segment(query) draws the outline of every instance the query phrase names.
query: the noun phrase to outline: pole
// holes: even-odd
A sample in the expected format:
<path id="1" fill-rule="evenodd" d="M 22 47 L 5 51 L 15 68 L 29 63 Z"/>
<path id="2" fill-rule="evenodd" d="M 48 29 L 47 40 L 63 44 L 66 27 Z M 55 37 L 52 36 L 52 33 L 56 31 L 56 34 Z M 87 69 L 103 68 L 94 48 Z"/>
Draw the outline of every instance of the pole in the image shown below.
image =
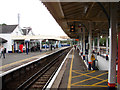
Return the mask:
<path id="1" fill-rule="evenodd" d="M 79 37 L 79 55 L 81 55 L 81 37 Z"/>
<path id="2" fill-rule="evenodd" d="M 108 34 L 106 34 L 106 60 L 108 60 Z"/>
<path id="3" fill-rule="evenodd" d="M 85 60 L 85 28 L 83 28 L 83 60 Z"/>
<path id="4" fill-rule="evenodd" d="M 39 40 L 40 44 L 40 53 L 42 50 L 42 40 Z"/>
<path id="5" fill-rule="evenodd" d="M 82 44 L 83 43 L 82 40 L 82 35 L 81 33 L 81 56 L 83 54 L 82 49 L 83 49 L 83 45 Z"/>
<path id="6" fill-rule="evenodd" d="M 46 40 L 45 41 L 45 51 L 47 51 L 47 47 Z"/>
<path id="7" fill-rule="evenodd" d="M 98 32 L 97 41 L 97 55 L 101 54 L 100 53 L 100 48 L 99 44 L 100 40 L 99 41 L 100 37 Z"/>
<path id="8" fill-rule="evenodd" d="M 95 45 L 94 36 L 93 39 L 93 53 L 95 53 Z"/>
<path id="9" fill-rule="evenodd" d="M 91 62 L 92 64 L 91 57 L 91 53 L 92 49 L 91 48 L 91 44 L 92 32 L 91 25 L 91 21 L 89 24 L 89 51 L 88 64 L 88 70 L 91 70 Z"/>
<path id="10" fill-rule="evenodd" d="M 26 53 L 28 56 L 28 41 L 26 41 Z"/>
<path id="11" fill-rule="evenodd" d="M 120 30 L 118 33 L 118 67 L 117 80 L 118 84 L 117 87 L 118 85 L 118 90 L 120 90 Z"/>
<path id="12" fill-rule="evenodd" d="M 116 32 L 117 28 L 116 25 L 117 27 L 117 7 L 116 9 L 117 5 L 116 3 L 110 3 L 110 26 L 109 30 L 110 40 L 109 44 L 110 42 L 109 47 L 110 47 L 109 50 L 110 50 L 109 55 L 109 68 L 108 72 L 109 70 L 108 77 L 108 89 L 111 90 L 115 89 L 116 77 L 116 60 L 117 46 L 117 36 Z"/>

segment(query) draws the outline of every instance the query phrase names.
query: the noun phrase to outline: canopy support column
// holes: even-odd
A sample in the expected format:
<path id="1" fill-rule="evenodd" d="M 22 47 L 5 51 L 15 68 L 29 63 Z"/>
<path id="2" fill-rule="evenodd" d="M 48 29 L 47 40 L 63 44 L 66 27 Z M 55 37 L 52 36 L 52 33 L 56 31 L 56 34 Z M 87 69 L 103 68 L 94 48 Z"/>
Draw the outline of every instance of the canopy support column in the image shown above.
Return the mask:
<path id="1" fill-rule="evenodd" d="M 85 28 L 83 28 L 83 60 L 85 60 Z"/>
<path id="2" fill-rule="evenodd" d="M 100 53 L 100 45 L 99 47 L 100 37 L 98 32 L 97 41 L 97 55 L 101 54 Z"/>
<path id="3" fill-rule="evenodd" d="M 108 34 L 106 34 L 106 60 L 108 60 Z"/>
<path id="4" fill-rule="evenodd" d="M 80 43 L 81 47 L 81 55 L 83 54 L 83 50 L 82 52 L 83 47 L 82 42 L 83 44 L 82 39 L 83 38 L 81 33 L 81 45 Z"/>
<path id="5" fill-rule="evenodd" d="M 91 38 L 92 40 L 92 32 L 91 25 L 91 21 L 89 24 L 89 52 L 88 56 L 89 54 L 88 61 L 88 70 L 91 70 L 91 62 L 92 64 L 91 58 L 91 54 L 92 48 L 91 47 L 92 43 Z"/>
<path id="6" fill-rule="evenodd" d="M 118 33 L 118 66 L 117 79 L 118 84 L 117 87 L 118 85 L 118 90 L 120 90 L 120 30 Z"/>
<path id="7" fill-rule="evenodd" d="M 95 41 L 93 36 L 93 53 L 95 53 Z"/>
<path id="8" fill-rule="evenodd" d="M 42 40 L 39 40 L 40 44 L 40 53 L 42 50 Z"/>
<path id="9" fill-rule="evenodd" d="M 109 30 L 110 40 L 109 44 L 110 42 L 109 47 L 110 47 L 109 52 L 110 50 L 109 55 L 109 66 L 108 81 L 108 86 L 109 90 L 111 90 L 115 89 L 116 77 L 116 61 L 117 47 L 117 36 L 116 32 L 117 28 L 117 9 L 116 11 L 117 7 L 116 9 L 117 5 L 116 3 L 110 3 L 110 8 L 111 6 L 110 11 L 110 25 Z"/>

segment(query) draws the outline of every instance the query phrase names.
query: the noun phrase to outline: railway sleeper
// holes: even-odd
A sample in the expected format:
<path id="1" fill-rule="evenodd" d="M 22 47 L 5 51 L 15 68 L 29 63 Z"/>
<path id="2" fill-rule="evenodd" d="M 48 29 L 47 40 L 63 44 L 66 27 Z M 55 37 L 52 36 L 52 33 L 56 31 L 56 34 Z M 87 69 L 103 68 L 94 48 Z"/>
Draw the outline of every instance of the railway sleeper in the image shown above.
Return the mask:
<path id="1" fill-rule="evenodd" d="M 31 90 L 33 90 L 37 88 L 41 89 L 40 88 L 42 89 L 44 86 L 45 85 L 33 85 L 31 88 Z"/>
<path id="2" fill-rule="evenodd" d="M 38 79 L 38 82 L 46 82 L 46 79 Z"/>
<path id="3" fill-rule="evenodd" d="M 39 81 L 35 82 L 35 85 L 45 85 L 47 83 L 45 82 L 37 82 Z"/>

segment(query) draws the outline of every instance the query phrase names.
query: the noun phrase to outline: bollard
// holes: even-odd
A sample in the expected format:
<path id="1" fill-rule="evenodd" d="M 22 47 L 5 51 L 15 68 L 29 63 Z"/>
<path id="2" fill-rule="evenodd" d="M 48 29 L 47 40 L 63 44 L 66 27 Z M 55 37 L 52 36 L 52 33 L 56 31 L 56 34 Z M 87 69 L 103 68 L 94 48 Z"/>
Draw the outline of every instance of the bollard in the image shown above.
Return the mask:
<path id="1" fill-rule="evenodd" d="M 83 55 L 83 52 L 81 52 L 81 55 Z"/>
<path id="2" fill-rule="evenodd" d="M 99 55 L 99 52 L 97 52 L 97 55 Z"/>
<path id="3" fill-rule="evenodd" d="M 85 55 L 83 55 L 83 60 L 85 60 Z"/>
<path id="4" fill-rule="evenodd" d="M 88 70 L 91 70 L 91 62 L 88 62 Z"/>
<path id="5" fill-rule="evenodd" d="M 108 90 L 116 90 L 115 85 L 116 84 L 112 84 L 108 83 Z"/>
<path id="6" fill-rule="evenodd" d="M 108 60 L 108 55 L 106 55 L 106 60 Z"/>

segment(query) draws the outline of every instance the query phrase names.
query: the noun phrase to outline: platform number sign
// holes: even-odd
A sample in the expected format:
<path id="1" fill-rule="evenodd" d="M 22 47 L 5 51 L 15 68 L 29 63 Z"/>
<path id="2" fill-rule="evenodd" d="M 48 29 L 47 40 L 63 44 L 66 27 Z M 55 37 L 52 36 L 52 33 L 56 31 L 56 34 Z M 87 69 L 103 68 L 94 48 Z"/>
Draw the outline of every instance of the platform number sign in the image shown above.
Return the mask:
<path id="1" fill-rule="evenodd" d="M 70 32 L 75 32 L 75 25 L 70 25 Z"/>

